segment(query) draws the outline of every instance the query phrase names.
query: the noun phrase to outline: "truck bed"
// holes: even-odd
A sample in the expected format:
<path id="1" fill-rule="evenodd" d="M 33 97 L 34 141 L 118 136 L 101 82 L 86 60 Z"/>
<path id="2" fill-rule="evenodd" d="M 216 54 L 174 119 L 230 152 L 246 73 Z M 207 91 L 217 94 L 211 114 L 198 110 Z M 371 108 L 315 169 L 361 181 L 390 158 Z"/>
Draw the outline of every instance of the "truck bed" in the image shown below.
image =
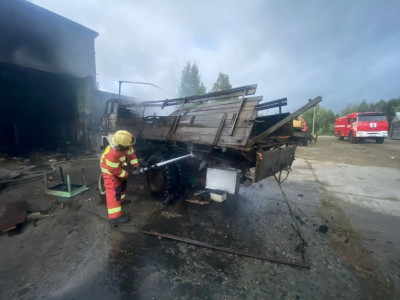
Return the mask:
<path id="1" fill-rule="evenodd" d="M 158 116 L 138 117 L 131 119 L 121 121 L 121 127 L 130 128 L 137 133 L 137 138 L 152 140 L 186 142 L 208 145 L 230 147 L 245 146 L 251 135 L 258 111 L 257 112 L 256 107 L 262 99 L 262 97 L 245 98 L 243 102 L 239 99 L 225 100 L 219 100 L 212 103 L 202 104 L 193 108 L 182 111 L 180 115 L 162 116 Z"/>

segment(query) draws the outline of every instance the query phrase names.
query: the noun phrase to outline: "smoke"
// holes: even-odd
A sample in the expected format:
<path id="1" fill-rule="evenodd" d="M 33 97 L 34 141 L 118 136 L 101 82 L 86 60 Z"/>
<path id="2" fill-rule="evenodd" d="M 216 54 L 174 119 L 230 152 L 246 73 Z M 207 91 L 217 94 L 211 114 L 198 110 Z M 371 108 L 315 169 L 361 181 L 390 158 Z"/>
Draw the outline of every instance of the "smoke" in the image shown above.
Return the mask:
<path id="1" fill-rule="evenodd" d="M 78 77 L 95 76 L 94 43 L 95 33 L 75 23 L 28 2 L 19 0 L 1 0 L 0 5 L 0 62 L 8 63 L 55 73 L 60 73 L 72 75 Z"/>

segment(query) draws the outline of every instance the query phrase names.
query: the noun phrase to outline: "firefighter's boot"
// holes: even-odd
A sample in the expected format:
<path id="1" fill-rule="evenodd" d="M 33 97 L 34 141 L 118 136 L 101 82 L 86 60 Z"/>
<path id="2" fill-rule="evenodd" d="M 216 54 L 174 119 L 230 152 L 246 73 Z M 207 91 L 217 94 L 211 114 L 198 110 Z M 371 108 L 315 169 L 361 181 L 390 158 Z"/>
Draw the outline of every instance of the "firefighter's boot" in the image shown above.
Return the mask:
<path id="1" fill-rule="evenodd" d="M 111 219 L 110 222 L 115 225 L 129 222 L 130 220 L 129 216 L 126 215 L 124 216 L 125 215 L 118 217 L 114 219 Z"/>
<path id="2" fill-rule="evenodd" d="M 120 205 L 125 206 L 131 203 L 131 200 L 125 200 L 120 203 L 122 204 Z"/>

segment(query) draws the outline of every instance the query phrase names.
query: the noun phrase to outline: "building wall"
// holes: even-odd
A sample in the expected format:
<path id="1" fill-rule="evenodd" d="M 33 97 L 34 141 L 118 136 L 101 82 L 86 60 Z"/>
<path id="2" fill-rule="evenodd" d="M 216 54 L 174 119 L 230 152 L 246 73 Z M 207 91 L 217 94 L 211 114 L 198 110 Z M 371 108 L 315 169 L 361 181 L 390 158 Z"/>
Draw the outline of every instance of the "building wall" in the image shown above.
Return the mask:
<path id="1" fill-rule="evenodd" d="M 66 74 L 81 78 L 91 76 L 95 85 L 96 79 L 95 50 L 94 41 L 98 34 L 87 28 L 70 20 L 51 12 L 24 0 L 0 0 L 0 62 L 8 63 L 41 70 L 49 72 Z"/>

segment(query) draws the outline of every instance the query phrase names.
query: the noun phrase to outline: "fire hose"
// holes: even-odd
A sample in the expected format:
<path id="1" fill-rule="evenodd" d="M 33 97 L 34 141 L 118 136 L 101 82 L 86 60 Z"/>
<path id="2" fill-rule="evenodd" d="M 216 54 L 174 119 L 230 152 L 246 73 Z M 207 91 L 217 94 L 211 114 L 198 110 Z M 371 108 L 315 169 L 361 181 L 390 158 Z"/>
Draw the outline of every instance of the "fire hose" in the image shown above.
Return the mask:
<path id="1" fill-rule="evenodd" d="M 141 174 L 142 173 L 146 172 L 150 169 L 162 166 L 179 160 L 190 157 L 194 157 L 193 153 L 192 152 L 189 154 L 185 155 L 175 158 L 160 162 L 152 165 L 148 167 L 144 167 L 140 169 Z M 101 195 L 105 195 L 106 192 L 104 188 L 103 190 L 103 173 L 101 173 L 99 177 L 98 184 L 99 192 Z"/>

